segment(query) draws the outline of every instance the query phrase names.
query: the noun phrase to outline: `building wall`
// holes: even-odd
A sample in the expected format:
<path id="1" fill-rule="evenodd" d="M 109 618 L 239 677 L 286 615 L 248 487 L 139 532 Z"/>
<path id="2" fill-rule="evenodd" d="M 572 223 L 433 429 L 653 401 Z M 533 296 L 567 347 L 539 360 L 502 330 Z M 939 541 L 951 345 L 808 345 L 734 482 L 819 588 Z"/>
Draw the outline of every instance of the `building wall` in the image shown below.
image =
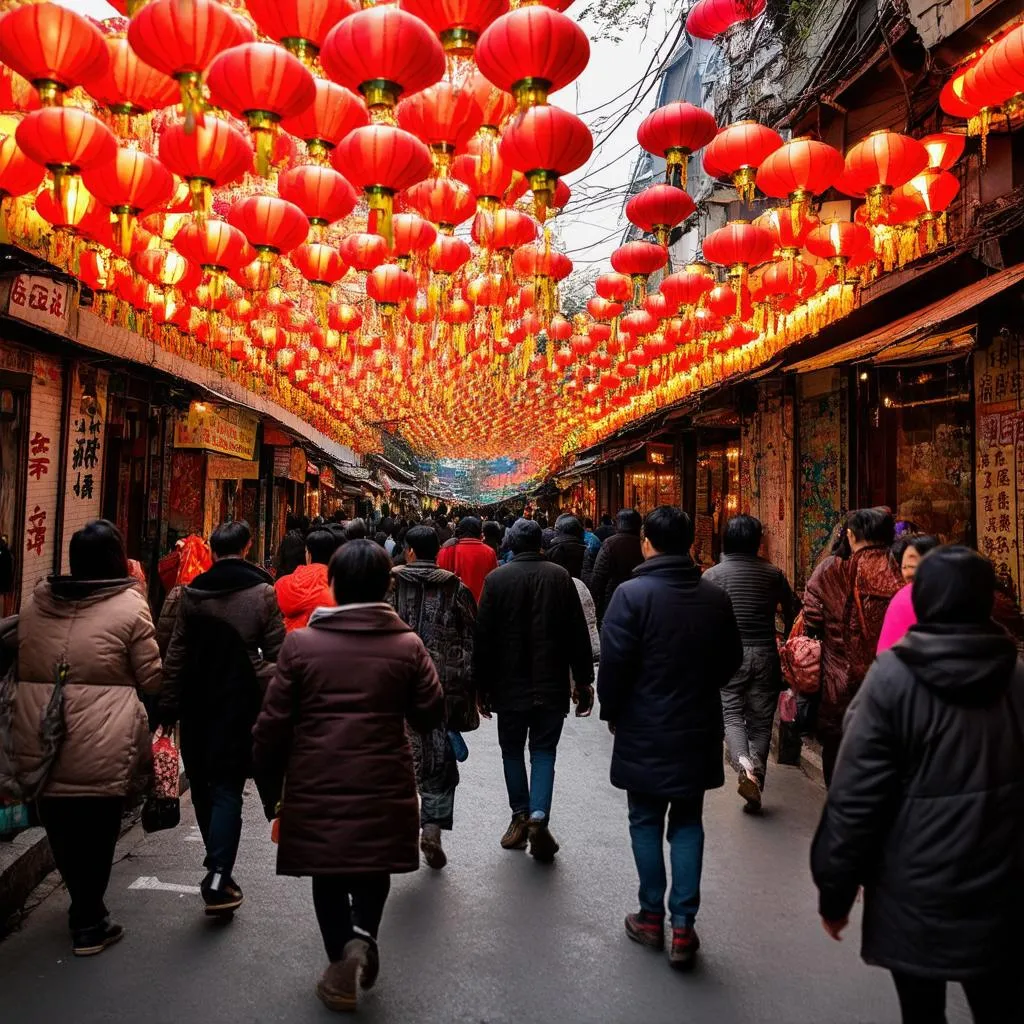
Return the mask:
<path id="1" fill-rule="evenodd" d="M 25 533 L 21 546 L 22 567 L 21 600 L 25 600 L 39 582 L 53 572 L 59 480 L 63 376 L 62 361 L 38 353 L 35 357 L 29 407 L 29 458 L 26 488 Z"/>
<path id="2" fill-rule="evenodd" d="M 848 443 L 847 396 L 843 375 L 836 368 L 799 376 L 798 381 L 799 489 L 798 494 L 796 587 L 802 589 L 818 561 L 825 552 L 830 534 L 842 511 L 848 508 Z"/>

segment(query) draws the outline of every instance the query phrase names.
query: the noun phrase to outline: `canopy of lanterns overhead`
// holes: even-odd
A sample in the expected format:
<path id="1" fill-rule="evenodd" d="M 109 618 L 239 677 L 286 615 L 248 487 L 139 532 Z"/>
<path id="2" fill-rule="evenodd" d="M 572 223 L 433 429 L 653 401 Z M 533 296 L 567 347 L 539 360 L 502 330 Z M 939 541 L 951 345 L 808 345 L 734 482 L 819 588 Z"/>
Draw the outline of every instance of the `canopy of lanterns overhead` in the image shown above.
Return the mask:
<path id="1" fill-rule="evenodd" d="M 582 73 L 591 52 L 586 34 L 563 11 L 571 0 L 510 7 L 509 0 L 409 0 L 360 6 L 355 0 L 114 0 L 125 17 L 98 24 L 55 4 L 0 2 L 0 195 L 5 238 L 39 250 L 83 280 L 97 295 L 97 308 L 194 360 L 206 361 L 277 399 L 329 434 L 367 451 L 377 447 L 379 426 L 400 430 L 419 451 L 463 458 L 511 453 L 542 465 L 551 461 L 582 409 L 562 400 L 565 371 L 554 350 L 573 330 L 558 314 L 558 284 L 573 266 L 552 242 L 551 221 L 569 199 L 562 177 L 587 162 L 594 143 L 584 122 L 547 99 Z"/>

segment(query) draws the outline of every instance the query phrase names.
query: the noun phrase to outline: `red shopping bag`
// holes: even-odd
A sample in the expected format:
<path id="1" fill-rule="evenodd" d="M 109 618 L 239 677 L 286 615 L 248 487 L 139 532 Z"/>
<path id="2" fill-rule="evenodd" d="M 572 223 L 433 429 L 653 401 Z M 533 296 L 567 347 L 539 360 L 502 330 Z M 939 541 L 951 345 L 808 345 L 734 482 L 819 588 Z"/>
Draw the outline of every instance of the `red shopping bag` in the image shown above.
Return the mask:
<path id="1" fill-rule="evenodd" d="M 179 797 L 179 752 L 171 737 L 160 727 L 154 735 L 152 746 L 152 755 L 154 774 L 153 795 L 160 799 L 174 799 Z"/>

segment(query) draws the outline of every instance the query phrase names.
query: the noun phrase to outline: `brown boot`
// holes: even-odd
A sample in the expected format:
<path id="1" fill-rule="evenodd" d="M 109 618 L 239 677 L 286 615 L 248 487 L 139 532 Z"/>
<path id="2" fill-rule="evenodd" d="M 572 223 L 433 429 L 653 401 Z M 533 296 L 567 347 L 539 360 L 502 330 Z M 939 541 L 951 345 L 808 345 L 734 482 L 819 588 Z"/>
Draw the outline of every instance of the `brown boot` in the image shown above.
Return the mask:
<path id="1" fill-rule="evenodd" d="M 317 986 L 317 995 L 330 1010 L 337 1012 L 356 1012 L 358 1001 L 357 991 L 361 973 L 367 964 L 369 943 L 362 939 L 353 939 L 345 945 L 342 960 L 330 964 Z"/>
<path id="2" fill-rule="evenodd" d="M 520 812 L 513 815 L 509 825 L 500 841 L 501 846 L 507 850 L 520 850 L 526 848 L 528 839 L 528 814 Z"/>
<path id="3" fill-rule="evenodd" d="M 697 953 L 700 947 L 700 942 L 694 927 L 674 928 L 672 934 L 672 943 L 670 953 L 670 963 L 673 968 L 682 971 L 691 969 L 694 965 Z"/>
<path id="4" fill-rule="evenodd" d="M 531 856 L 540 863 L 552 863 L 560 847 L 550 831 L 546 819 L 538 819 L 529 821 L 528 833 Z"/>
<path id="5" fill-rule="evenodd" d="M 447 865 L 447 858 L 442 846 L 440 826 L 434 824 L 423 825 L 421 834 L 420 849 L 428 866 L 435 870 L 442 870 Z"/>
<path id="6" fill-rule="evenodd" d="M 665 945 L 664 924 L 664 916 L 642 910 L 637 913 L 628 915 L 625 919 L 625 931 L 630 938 L 639 944 L 655 950 L 663 950 Z"/>

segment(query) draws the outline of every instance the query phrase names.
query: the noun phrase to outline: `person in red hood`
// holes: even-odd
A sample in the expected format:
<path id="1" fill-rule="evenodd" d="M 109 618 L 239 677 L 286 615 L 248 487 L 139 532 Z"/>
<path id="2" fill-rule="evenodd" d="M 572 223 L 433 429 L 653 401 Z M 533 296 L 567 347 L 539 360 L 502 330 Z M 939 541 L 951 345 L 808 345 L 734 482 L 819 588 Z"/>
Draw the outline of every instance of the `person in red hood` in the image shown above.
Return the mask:
<path id="1" fill-rule="evenodd" d="M 485 579 L 490 572 L 497 568 L 497 557 L 493 549 L 482 541 L 482 522 L 478 517 L 468 516 L 461 519 L 456 527 L 455 542 L 442 547 L 437 558 L 439 568 L 455 573 L 474 596 L 475 601 L 479 603 Z"/>
<path id="2" fill-rule="evenodd" d="M 306 537 L 306 562 L 291 573 L 278 579 L 274 585 L 277 599 L 283 615 L 287 632 L 306 627 L 314 608 L 334 605 L 334 598 L 328 583 L 328 564 L 338 545 L 333 533 L 325 529 L 312 529 Z"/>

